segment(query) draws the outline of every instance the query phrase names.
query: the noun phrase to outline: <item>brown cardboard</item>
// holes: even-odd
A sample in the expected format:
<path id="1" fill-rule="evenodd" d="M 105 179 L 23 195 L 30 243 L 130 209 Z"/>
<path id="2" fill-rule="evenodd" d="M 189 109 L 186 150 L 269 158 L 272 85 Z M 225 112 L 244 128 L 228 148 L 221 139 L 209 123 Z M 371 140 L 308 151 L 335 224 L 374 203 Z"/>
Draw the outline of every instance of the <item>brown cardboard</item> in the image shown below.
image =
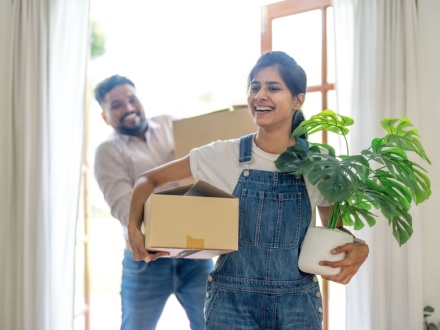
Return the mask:
<path id="1" fill-rule="evenodd" d="M 212 258 L 216 256 L 238 250 L 238 198 L 231 195 L 203 181 L 197 181 L 196 183 L 153 194 L 149 198 L 145 204 L 144 210 L 145 244 L 148 251 L 169 251 L 172 258 L 188 258 L 201 259 Z"/>
<path id="2" fill-rule="evenodd" d="M 238 138 L 249 133 L 256 132 L 257 127 L 249 113 L 247 106 L 234 106 L 233 109 L 225 109 L 216 111 L 201 115 L 174 121 L 173 126 L 175 142 L 176 158 L 180 158 L 186 156 L 191 149 L 219 140 L 225 140 L 234 138 Z"/>

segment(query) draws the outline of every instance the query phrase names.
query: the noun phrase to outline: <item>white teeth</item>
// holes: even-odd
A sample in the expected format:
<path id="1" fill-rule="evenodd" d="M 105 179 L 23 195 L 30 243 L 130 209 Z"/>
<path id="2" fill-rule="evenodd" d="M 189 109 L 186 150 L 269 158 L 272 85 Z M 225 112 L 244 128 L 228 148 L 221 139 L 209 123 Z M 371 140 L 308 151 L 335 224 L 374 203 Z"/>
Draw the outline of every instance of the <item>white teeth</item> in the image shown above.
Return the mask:
<path id="1" fill-rule="evenodd" d="M 269 111 L 272 109 L 269 107 L 257 107 L 256 110 L 259 111 Z"/>
<path id="2" fill-rule="evenodd" d="M 136 118 L 137 115 L 134 113 L 133 113 L 129 115 L 124 118 L 124 120 L 130 120 L 134 118 Z"/>

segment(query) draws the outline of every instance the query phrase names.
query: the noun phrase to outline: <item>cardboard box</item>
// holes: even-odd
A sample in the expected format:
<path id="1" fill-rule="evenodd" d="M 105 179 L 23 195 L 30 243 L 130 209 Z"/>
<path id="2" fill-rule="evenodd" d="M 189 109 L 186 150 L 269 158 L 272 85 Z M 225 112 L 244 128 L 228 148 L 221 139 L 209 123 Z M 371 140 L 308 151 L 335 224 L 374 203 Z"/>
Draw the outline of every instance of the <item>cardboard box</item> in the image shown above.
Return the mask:
<path id="1" fill-rule="evenodd" d="M 216 256 L 238 250 L 238 208 L 239 202 L 237 198 L 203 181 L 197 181 L 194 185 L 183 186 L 161 192 L 152 194 L 145 204 L 144 212 L 145 244 L 148 251 L 169 251 L 172 258 L 188 258 L 201 259 L 212 258 Z"/>
<path id="2" fill-rule="evenodd" d="M 201 115 L 174 121 L 173 126 L 175 142 L 176 158 L 180 158 L 185 156 L 189 153 L 191 149 L 219 140 L 225 140 L 234 138 L 238 138 L 244 135 L 257 131 L 257 127 L 249 113 L 247 106 L 243 105 L 239 106 L 234 106 L 233 109 L 224 109 Z"/>

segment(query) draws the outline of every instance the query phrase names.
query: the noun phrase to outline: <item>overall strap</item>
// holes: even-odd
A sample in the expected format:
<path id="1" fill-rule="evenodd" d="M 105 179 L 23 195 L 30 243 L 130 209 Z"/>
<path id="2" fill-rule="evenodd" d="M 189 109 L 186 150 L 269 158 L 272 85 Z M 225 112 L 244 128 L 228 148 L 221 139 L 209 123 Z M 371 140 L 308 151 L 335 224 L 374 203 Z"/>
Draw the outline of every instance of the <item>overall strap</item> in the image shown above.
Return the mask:
<path id="1" fill-rule="evenodd" d="M 253 137 L 255 133 L 251 133 L 240 138 L 239 157 L 239 164 L 244 164 L 253 162 L 252 161 L 252 143 Z"/>

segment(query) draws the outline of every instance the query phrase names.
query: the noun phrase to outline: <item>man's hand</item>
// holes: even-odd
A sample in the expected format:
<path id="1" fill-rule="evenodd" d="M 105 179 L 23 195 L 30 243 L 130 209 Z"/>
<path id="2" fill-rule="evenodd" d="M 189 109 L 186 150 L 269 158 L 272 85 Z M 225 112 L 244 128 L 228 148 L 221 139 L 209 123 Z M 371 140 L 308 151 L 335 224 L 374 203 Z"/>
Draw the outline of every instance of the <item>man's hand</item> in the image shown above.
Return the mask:
<path id="1" fill-rule="evenodd" d="M 159 251 L 154 253 L 150 253 L 146 250 L 145 245 L 145 238 L 143 233 L 137 228 L 129 229 L 129 240 L 132 251 L 133 259 L 137 261 L 142 261 L 148 262 L 153 261 L 160 257 L 165 256 L 169 256 L 169 252 Z"/>
<path id="2" fill-rule="evenodd" d="M 336 248 L 331 251 L 332 254 L 337 254 L 345 252 L 345 259 L 338 261 L 334 262 L 326 261 L 321 261 L 320 265 L 332 267 L 334 268 L 341 267 L 341 270 L 339 274 L 330 276 L 326 276 L 322 275 L 321 277 L 327 280 L 342 284 L 348 284 L 353 276 L 355 275 L 368 256 L 369 252 L 369 248 L 367 244 L 361 243 L 347 243 L 347 244 L 340 246 Z"/>

